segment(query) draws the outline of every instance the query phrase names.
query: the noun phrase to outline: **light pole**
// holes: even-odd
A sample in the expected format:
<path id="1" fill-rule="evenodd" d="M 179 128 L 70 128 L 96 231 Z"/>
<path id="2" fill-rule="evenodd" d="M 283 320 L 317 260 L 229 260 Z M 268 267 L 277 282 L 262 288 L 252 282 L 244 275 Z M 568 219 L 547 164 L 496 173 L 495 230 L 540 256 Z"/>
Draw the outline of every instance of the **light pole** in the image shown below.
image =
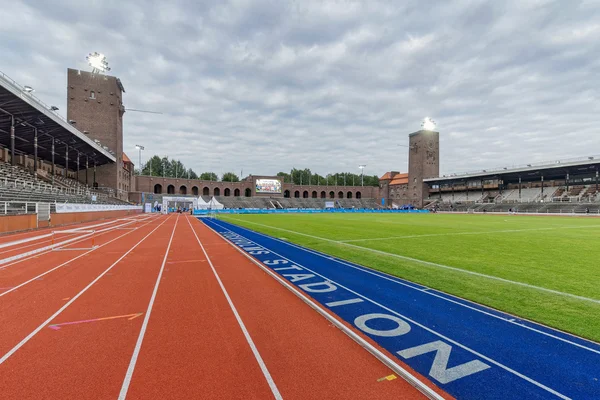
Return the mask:
<path id="1" fill-rule="evenodd" d="M 365 169 L 366 165 L 359 165 L 359 169 L 361 170 L 361 186 L 364 186 L 363 181 L 364 183 L 363 179 L 364 173 L 364 167 Z"/>
<path id="2" fill-rule="evenodd" d="M 135 145 L 136 149 L 140 150 L 139 151 L 139 167 L 140 175 L 142 175 L 142 167 L 141 154 L 142 150 L 146 149 L 144 147 L 144 146 L 139 145 Z"/>

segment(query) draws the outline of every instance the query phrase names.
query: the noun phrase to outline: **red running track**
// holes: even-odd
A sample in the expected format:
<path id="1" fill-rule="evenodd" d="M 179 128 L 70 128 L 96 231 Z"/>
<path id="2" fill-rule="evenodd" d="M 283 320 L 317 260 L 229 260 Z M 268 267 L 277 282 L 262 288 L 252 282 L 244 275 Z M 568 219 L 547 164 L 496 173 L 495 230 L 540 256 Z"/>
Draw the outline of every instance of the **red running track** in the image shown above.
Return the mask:
<path id="1" fill-rule="evenodd" d="M 44 277 L 0 296 L 0 392 L 5 399 L 59 398 L 64 399 L 261 399 L 275 398 L 296 399 L 422 399 L 423 395 L 401 378 L 390 380 L 380 379 L 394 374 L 369 353 L 195 218 L 185 215 L 171 215 L 154 218 L 139 224 L 136 230 L 107 232 L 101 247 L 89 253 L 68 254 L 70 258 L 82 256 L 59 269 L 51 270 L 64 262 L 65 252 L 51 252 L 9 267 L 14 271 L 10 285 L 17 285 L 35 275 L 49 271 Z"/>

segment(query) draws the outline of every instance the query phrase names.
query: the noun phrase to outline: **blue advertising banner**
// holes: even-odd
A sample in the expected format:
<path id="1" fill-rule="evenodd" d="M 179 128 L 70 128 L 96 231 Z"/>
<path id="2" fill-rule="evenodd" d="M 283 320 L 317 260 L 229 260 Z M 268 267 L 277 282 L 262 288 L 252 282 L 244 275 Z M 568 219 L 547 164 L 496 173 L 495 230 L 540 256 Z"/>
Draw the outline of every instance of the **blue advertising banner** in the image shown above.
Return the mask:
<path id="1" fill-rule="evenodd" d="M 289 214 L 298 213 L 309 214 L 332 213 L 429 213 L 429 210 L 405 210 L 393 209 L 389 210 L 387 209 L 383 210 L 377 209 L 224 209 L 218 210 L 202 209 L 198 209 L 193 212 L 194 215 L 223 214 Z"/>

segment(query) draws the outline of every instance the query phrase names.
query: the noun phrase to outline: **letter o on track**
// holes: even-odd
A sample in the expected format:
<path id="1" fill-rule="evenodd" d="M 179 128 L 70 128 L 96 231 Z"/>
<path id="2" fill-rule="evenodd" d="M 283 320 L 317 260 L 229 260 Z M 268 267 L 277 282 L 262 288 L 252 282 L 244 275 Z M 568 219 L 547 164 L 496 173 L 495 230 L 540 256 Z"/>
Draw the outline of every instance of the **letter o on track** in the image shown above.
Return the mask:
<path id="1" fill-rule="evenodd" d="M 355 325 L 364 332 L 372 335 L 384 337 L 388 337 L 399 336 L 403 335 L 407 333 L 411 330 L 411 326 L 403 320 L 394 316 L 386 314 L 376 313 L 371 314 L 367 314 L 357 317 L 354 321 Z M 376 319 L 386 319 L 394 322 L 398 325 L 394 329 L 388 330 L 379 330 L 371 328 L 366 325 L 367 321 L 373 320 Z"/>

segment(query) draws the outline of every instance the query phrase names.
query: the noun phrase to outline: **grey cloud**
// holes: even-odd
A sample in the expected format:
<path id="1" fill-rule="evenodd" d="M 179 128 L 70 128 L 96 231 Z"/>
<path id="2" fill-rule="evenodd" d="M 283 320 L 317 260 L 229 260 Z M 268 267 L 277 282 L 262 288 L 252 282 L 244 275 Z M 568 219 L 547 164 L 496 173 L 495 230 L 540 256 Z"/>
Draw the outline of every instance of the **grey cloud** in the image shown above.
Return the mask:
<path id="1" fill-rule="evenodd" d="M 46 5 L 31 0 L 9 2 L 19 19 L 7 19 L 0 28 L 1 70 L 21 83 L 34 86 L 39 97 L 66 110 L 65 71 L 67 67 L 87 69 L 84 57 L 90 51 L 103 51 L 126 88 L 126 107 L 162 111 L 164 115 L 125 113 L 125 150 L 136 160 L 134 144 L 145 144 L 145 157 L 154 153 L 178 158 L 199 172 L 206 170 L 268 174 L 306 166 L 321 174 L 340 170 L 357 171 L 358 164 L 367 164 L 366 174 L 406 169 L 408 133 L 417 130 L 424 115 L 434 117 L 440 131 L 442 172 L 447 173 L 571 157 L 597 152 L 600 141 L 596 129 L 599 106 L 597 90 L 600 42 L 600 7 L 595 1 L 526 1 L 482 2 L 469 0 L 439 1 L 237 0 L 219 2 L 105 1 L 83 5 L 71 0 Z"/>

